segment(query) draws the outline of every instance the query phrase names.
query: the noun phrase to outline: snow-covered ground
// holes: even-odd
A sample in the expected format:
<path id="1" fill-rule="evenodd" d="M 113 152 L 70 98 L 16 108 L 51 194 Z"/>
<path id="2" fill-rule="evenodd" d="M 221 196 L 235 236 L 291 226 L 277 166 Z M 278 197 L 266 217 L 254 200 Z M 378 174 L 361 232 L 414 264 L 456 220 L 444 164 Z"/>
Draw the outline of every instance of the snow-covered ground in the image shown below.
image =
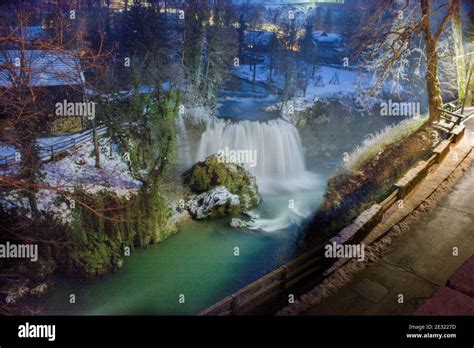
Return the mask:
<path id="1" fill-rule="evenodd" d="M 353 71 L 348 69 L 328 66 L 316 66 L 314 76 L 312 76 L 312 67 L 309 68 L 309 73 L 312 77 L 309 77 L 305 92 L 293 86 L 291 88 L 295 93 L 293 103 L 296 111 L 311 107 L 316 99 L 320 99 L 337 97 L 342 95 L 346 96 L 350 94 L 354 95 L 358 93 L 358 85 L 361 78 L 357 71 Z M 275 87 L 282 90 L 284 86 L 284 75 L 274 71 L 271 84 L 269 81 L 269 74 L 268 63 L 266 60 L 263 64 L 257 65 L 255 78 L 256 82 Z M 233 73 L 238 77 L 251 81 L 253 80 L 253 72 L 248 65 L 243 65 L 235 67 Z M 367 77 L 363 77 L 363 81 L 369 81 Z"/>
<path id="2" fill-rule="evenodd" d="M 73 217 L 72 211 L 76 203 L 69 198 L 78 187 L 88 193 L 92 194 L 104 191 L 111 192 L 127 199 L 141 187 L 141 183 L 132 176 L 126 161 L 118 151 L 117 147 L 113 145 L 111 154 L 110 154 L 109 138 L 101 138 L 100 143 L 101 154 L 100 159 L 101 169 L 95 168 L 95 159 L 92 142 L 85 143 L 80 149 L 69 150 L 69 155 L 60 160 L 44 163 L 41 171 L 42 181 L 39 185 L 41 188 L 36 195 L 39 212 L 48 213 L 56 220 L 64 224 L 71 222 Z M 7 194 L 0 195 L 0 203 L 8 210 L 24 209 L 27 216 L 31 216 L 28 200 L 16 191 L 12 191 Z"/>
<path id="3" fill-rule="evenodd" d="M 0 145 L 0 157 L 4 157 L 14 155 L 16 152 L 16 148 L 11 146 L 4 145 Z M 0 164 L 2 164 L 1 160 L 0 159 Z"/>
<path id="4" fill-rule="evenodd" d="M 102 138 L 100 141 L 100 147 L 101 151 L 100 160 L 101 169 L 95 168 L 95 160 L 93 144 L 88 143 L 59 161 L 46 162 L 43 166 L 42 171 L 45 175 L 44 182 L 51 186 L 69 190 L 80 187 L 89 193 L 96 193 L 103 190 L 114 192 L 120 196 L 127 196 L 132 192 L 136 191 L 141 185 L 139 181 L 133 178 L 125 159 L 119 153 L 116 146 L 112 145 L 112 153 L 110 155 L 109 138 Z"/>
<path id="5" fill-rule="evenodd" d="M 356 109 L 362 112 L 370 110 L 375 104 L 380 102 L 380 98 L 371 96 L 364 92 L 371 84 L 372 74 L 365 71 L 348 68 L 321 65 L 317 65 L 313 73 L 313 66 L 309 67 L 308 72 L 310 76 L 307 81 L 305 91 L 293 81 L 290 90 L 295 93 L 286 103 L 282 108 L 281 103 L 277 103 L 267 108 L 270 111 L 280 111 L 283 118 L 289 122 L 296 124 L 301 114 L 300 112 L 312 107 L 316 101 L 322 101 L 326 99 L 337 99 L 345 103 L 349 103 Z M 262 64 L 257 65 L 256 70 L 255 81 L 259 84 L 263 84 L 271 87 L 278 88 L 281 92 L 284 87 L 284 74 L 274 71 L 272 75 L 272 82 L 269 82 L 269 63 L 267 58 Z M 233 69 L 234 75 L 249 81 L 253 81 L 253 72 L 248 65 L 242 65 Z M 384 88 L 388 92 L 390 81 L 385 83 Z"/>
<path id="6" fill-rule="evenodd" d="M 316 101 L 332 98 L 336 98 L 343 101 L 353 100 L 361 105 L 368 106 L 373 104 L 374 100 L 368 100 L 363 96 L 364 100 L 359 100 L 361 96 L 359 84 L 363 83 L 368 85 L 370 80 L 368 76 L 361 76 L 359 72 L 341 67 L 321 66 L 316 66 L 313 76 L 313 68 L 311 65 L 308 70 L 310 75 L 307 82 L 306 90 L 296 88 L 293 81 L 291 90 L 295 92 L 293 97 L 288 100 L 283 108 L 281 103 L 277 103 L 267 108 L 268 111 L 280 111 L 282 117 L 290 123 L 297 124 L 302 111 L 312 107 Z M 255 79 L 257 83 L 264 84 L 270 87 L 275 87 L 282 91 L 284 86 L 284 74 L 273 71 L 272 82 L 269 82 L 269 78 L 268 59 L 262 64 L 257 65 Z M 253 81 L 253 72 L 248 65 L 243 65 L 235 67 L 233 73 L 238 77 L 249 81 Z"/>
<path id="7" fill-rule="evenodd" d="M 306 89 L 306 98 L 310 99 L 334 96 L 336 94 L 343 92 L 355 93 L 357 90 L 357 72 L 346 69 L 326 66 L 318 66 L 314 75 L 315 76 L 308 79 L 308 85 Z M 257 65 L 256 81 L 262 83 L 269 84 L 269 74 L 268 63 Z M 239 77 L 251 81 L 253 80 L 253 72 L 248 65 L 243 65 L 234 68 L 234 74 Z M 284 75 L 273 72 L 273 80 L 272 84 L 281 89 L 284 84 Z M 298 91 L 298 93 L 302 95 L 304 91 Z"/>
<path id="8" fill-rule="evenodd" d="M 139 87 L 126 89 L 107 94 L 103 94 L 89 88 L 86 88 L 86 94 L 94 96 L 100 96 L 103 100 L 125 99 L 135 95 L 136 94 L 152 94 L 155 90 L 155 86 L 149 85 L 140 85 Z M 166 81 L 161 84 L 161 89 L 167 91 L 171 89 L 171 81 Z"/>

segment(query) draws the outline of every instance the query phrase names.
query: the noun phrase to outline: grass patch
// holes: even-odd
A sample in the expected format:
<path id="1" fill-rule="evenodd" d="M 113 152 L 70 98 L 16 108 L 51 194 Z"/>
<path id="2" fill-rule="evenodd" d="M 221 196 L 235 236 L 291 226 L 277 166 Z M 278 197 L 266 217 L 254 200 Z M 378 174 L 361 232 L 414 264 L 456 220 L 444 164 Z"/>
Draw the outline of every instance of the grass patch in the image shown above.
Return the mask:
<path id="1" fill-rule="evenodd" d="M 369 135 L 360 146 L 356 146 L 355 150 L 347 156 L 347 161 L 344 161 L 343 166 L 343 170 L 354 171 L 362 170 L 366 164 L 386 149 L 393 144 L 397 143 L 408 137 L 420 129 L 427 120 L 427 117 L 421 117 L 417 119 L 408 119 L 394 125 L 390 125 L 378 132 Z"/>

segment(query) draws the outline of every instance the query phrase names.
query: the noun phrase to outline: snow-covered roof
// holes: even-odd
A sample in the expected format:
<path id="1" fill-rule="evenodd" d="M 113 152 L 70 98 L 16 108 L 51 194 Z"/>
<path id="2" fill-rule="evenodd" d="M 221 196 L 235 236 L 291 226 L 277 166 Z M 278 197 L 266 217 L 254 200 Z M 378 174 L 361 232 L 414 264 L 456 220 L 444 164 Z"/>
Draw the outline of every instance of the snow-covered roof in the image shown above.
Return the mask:
<path id="1" fill-rule="evenodd" d="M 265 46 L 269 45 L 271 41 L 275 38 L 275 33 L 273 32 L 259 31 L 247 31 L 244 40 L 244 44 L 247 45 L 254 45 Z"/>
<path id="2" fill-rule="evenodd" d="M 84 80 L 84 76 L 81 70 L 80 59 L 67 52 L 36 50 L 7 50 L 5 51 L 0 51 L 0 86 L 5 87 L 12 86 L 22 78 L 24 78 L 27 84 L 34 87 L 74 85 L 80 85 Z"/>
<path id="3" fill-rule="evenodd" d="M 327 33 L 323 31 L 313 31 L 312 36 L 313 41 L 316 43 L 324 43 L 337 45 L 341 45 L 342 43 L 342 37 L 340 34 L 332 33 Z"/>

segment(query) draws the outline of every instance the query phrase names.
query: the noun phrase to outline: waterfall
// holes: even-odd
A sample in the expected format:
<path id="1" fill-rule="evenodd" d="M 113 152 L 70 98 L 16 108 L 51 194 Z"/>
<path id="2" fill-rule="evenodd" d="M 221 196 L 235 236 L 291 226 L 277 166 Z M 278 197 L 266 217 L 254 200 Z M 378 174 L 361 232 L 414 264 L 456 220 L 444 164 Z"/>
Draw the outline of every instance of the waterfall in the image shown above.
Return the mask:
<path id="1" fill-rule="evenodd" d="M 196 160 L 201 161 L 210 155 L 215 154 L 226 149 L 230 151 L 254 151 L 257 160 L 254 166 L 244 163 L 244 166 L 254 174 L 262 191 L 274 191 L 279 189 L 292 190 L 305 185 L 308 181 L 308 173 L 305 167 L 305 160 L 301 141 L 298 131 L 295 126 L 283 120 L 279 119 L 262 123 L 254 121 L 241 121 L 237 123 L 231 123 L 220 121 L 210 123 L 201 137 Z"/>
<path id="2" fill-rule="evenodd" d="M 201 161 L 211 155 L 224 151 L 254 151 L 257 160 L 250 165 L 244 162 L 244 166 L 256 176 L 258 185 L 263 198 L 263 206 L 247 213 L 252 218 L 247 223 L 248 229 L 269 232 L 279 231 L 301 223 L 313 213 L 315 209 L 312 192 L 319 192 L 321 183 L 316 174 L 306 170 L 302 143 L 298 131 L 295 126 L 281 119 L 265 122 L 249 121 L 249 120 L 232 123 L 217 120 L 208 124 L 206 131 L 202 134 L 196 160 Z"/>
<path id="3" fill-rule="evenodd" d="M 180 113 L 177 119 L 177 151 L 179 158 L 180 163 L 183 167 L 185 169 L 193 164 L 191 152 L 187 131 L 183 115 Z"/>

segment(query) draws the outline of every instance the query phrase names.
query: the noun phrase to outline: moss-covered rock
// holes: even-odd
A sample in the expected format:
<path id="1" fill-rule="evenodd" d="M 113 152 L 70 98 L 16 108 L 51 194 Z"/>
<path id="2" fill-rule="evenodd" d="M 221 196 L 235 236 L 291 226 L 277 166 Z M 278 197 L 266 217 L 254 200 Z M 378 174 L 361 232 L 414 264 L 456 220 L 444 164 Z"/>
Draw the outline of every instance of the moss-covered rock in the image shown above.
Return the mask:
<path id="1" fill-rule="evenodd" d="M 255 176 L 254 176 L 241 166 L 229 163 L 224 163 L 216 156 L 210 156 L 205 161 L 196 163 L 194 166 L 183 174 L 183 181 L 194 193 L 199 194 L 209 191 L 219 186 L 223 186 L 232 194 L 239 196 L 240 202 L 240 210 L 244 210 L 249 209 L 259 204 L 260 200 L 260 196 Z"/>
<path id="2" fill-rule="evenodd" d="M 238 195 L 230 193 L 224 186 L 219 186 L 194 197 L 187 202 L 188 212 L 196 219 L 204 219 L 224 216 L 229 214 L 241 212 L 242 206 Z"/>
<path id="3" fill-rule="evenodd" d="M 176 228 L 168 223 L 171 213 L 171 209 L 167 201 L 160 193 L 157 188 L 152 187 L 148 189 L 143 189 L 127 198 L 118 196 L 110 192 L 102 191 L 93 196 L 87 195 L 82 198 L 92 210 L 76 205 L 75 217 L 66 234 L 68 243 L 62 251 L 60 265 L 62 273 L 89 276 L 102 275 L 116 270 L 121 267 L 125 251 L 161 242 L 176 232 Z M 94 210 L 103 211 L 103 215 L 94 214 Z M 116 207 L 108 212 L 106 207 Z"/>

